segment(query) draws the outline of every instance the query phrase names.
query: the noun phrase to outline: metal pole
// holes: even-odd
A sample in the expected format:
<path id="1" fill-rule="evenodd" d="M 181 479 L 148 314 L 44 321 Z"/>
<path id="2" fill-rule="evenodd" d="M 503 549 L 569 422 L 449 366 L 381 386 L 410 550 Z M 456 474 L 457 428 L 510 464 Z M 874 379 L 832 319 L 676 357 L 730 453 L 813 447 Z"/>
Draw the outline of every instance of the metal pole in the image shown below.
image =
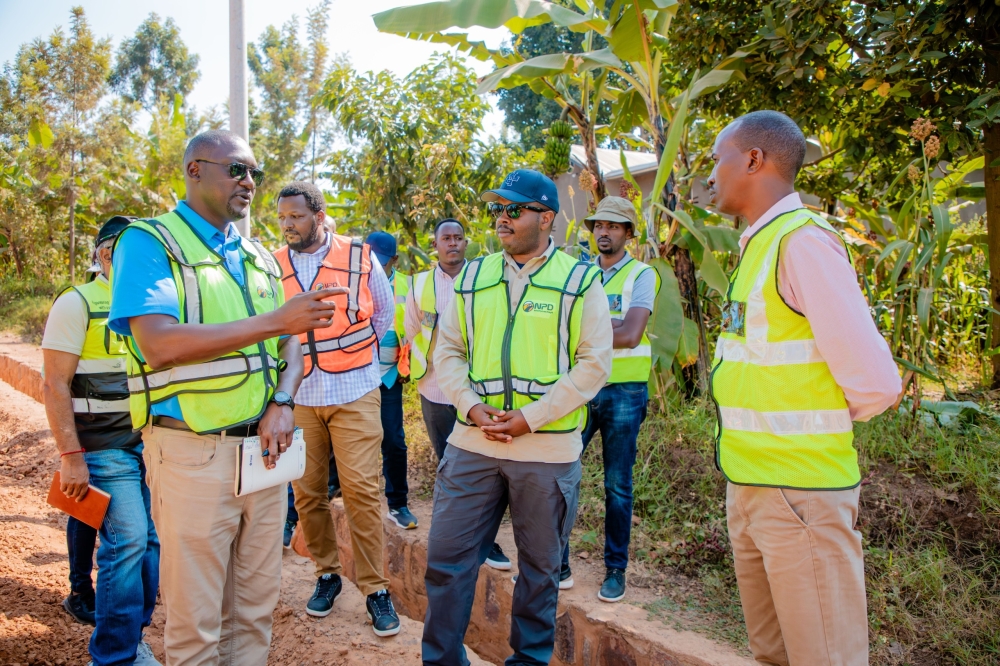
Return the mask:
<path id="1" fill-rule="evenodd" d="M 249 141 L 247 66 L 245 27 L 245 0 L 229 0 L 230 87 L 229 105 L 230 131 Z M 236 225 L 240 233 L 245 237 L 250 237 L 250 220 L 249 215 Z"/>

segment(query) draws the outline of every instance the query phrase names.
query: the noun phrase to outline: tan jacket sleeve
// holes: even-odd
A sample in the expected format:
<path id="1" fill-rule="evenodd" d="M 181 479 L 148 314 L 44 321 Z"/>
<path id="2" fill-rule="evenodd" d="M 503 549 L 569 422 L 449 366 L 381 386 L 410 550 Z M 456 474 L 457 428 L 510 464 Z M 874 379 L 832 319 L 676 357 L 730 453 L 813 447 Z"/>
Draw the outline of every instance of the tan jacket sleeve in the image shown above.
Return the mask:
<path id="1" fill-rule="evenodd" d="M 411 288 L 407 295 L 404 310 L 404 328 L 408 341 L 413 341 L 420 332 L 421 326 L 422 314 L 416 302 L 416 297 L 413 289 Z"/>
<path id="2" fill-rule="evenodd" d="M 432 354 L 432 362 L 436 370 L 437 383 L 443 393 L 456 408 L 459 415 L 464 419 L 472 408 L 482 401 L 472 388 L 468 380 L 469 368 L 466 346 L 462 336 L 457 314 L 458 300 L 455 298 L 451 307 L 444 312 L 439 313 L 435 344 Z"/>
<path id="3" fill-rule="evenodd" d="M 569 372 L 561 377 L 543 397 L 520 410 L 532 432 L 564 416 L 593 399 L 605 384 L 611 373 L 613 350 L 613 333 L 607 297 L 600 280 L 596 280 L 585 293 L 582 302 L 581 338 L 578 345 L 574 365 Z"/>

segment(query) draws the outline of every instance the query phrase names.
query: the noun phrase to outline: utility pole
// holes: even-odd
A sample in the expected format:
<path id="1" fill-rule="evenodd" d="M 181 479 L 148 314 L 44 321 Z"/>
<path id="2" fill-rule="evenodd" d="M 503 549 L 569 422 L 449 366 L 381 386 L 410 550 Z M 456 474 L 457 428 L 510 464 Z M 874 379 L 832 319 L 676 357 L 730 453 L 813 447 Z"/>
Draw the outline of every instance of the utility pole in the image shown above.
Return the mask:
<path id="1" fill-rule="evenodd" d="M 248 101 L 247 66 L 245 27 L 245 0 L 229 0 L 230 91 L 229 100 L 230 130 L 249 142 Z M 240 234 L 249 239 L 251 226 L 249 215 L 236 224 Z"/>

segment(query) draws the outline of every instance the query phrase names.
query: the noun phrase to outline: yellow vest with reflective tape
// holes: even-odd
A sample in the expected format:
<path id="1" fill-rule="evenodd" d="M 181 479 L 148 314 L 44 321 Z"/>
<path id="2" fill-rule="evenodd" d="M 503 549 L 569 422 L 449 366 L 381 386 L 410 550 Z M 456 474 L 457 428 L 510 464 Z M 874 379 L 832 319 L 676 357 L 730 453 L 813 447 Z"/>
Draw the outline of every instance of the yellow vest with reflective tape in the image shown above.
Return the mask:
<path id="1" fill-rule="evenodd" d="M 861 483 L 856 451 L 853 447 L 853 427 L 846 399 L 817 347 L 808 319 L 785 304 L 779 292 L 777 281 L 779 254 L 785 237 L 809 223 L 836 233 L 822 217 L 801 209 L 780 216 L 766 224 L 750 238 L 732 278 L 723 315 L 723 329 L 716 350 L 716 363 L 711 376 L 711 393 L 718 410 L 716 463 L 729 481 L 737 484 L 802 489 L 848 489 Z"/>
<path id="2" fill-rule="evenodd" d="M 660 287 L 660 277 L 653 268 L 635 259 L 631 259 L 603 285 L 607 295 L 612 319 L 624 320 L 630 308 L 635 281 L 644 271 L 652 271 L 655 277 L 657 294 Z M 649 339 L 644 329 L 639 345 L 631 349 L 613 349 L 612 372 L 607 383 L 611 384 L 631 382 L 648 382 L 651 369 L 651 348 Z"/>
<path id="3" fill-rule="evenodd" d="M 155 370 L 144 362 L 132 337 L 126 340 L 130 353 L 128 359 L 128 380 L 133 428 L 140 429 L 147 423 L 151 406 L 177 396 L 187 426 L 200 435 L 258 421 L 273 394 L 278 372 L 278 338 L 272 338 L 210 361 Z M 283 290 L 278 283 L 281 271 L 274 257 L 255 240 L 241 239 L 240 249 L 246 284 L 241 287 L 227 269 L 224 258 L 206 245 L 181 215 L 174 211 L 154 219 L 134 221 L 123 233 L 147 233 L 163 245 L 170 263 L 178 293 L 181 323 L 200 324 L 228 323 L 273 311 L 284 302 Z"/>
<path id="4" fill-rule="evenodd" d="M 504 279 L 504 258 L 501 252 L 471 261 L 456 280 L 456 304 L 461 332 L 466 343 L 470 383 L 484 403 L 503 410 L 519 409 L 539 399 L 565 374 L 573 367 L 581 332 L 583 294 L 599 276 L 601 270 L 592 264 L 578 261 L 557 249 L 533 275 L 512 315 L 510 306 L 507 283 Z M 565 416 L 540 428 L 538 432 L 571 432 L 582 426 L 586 419 L 587 407 L 584 403 Z"/>
<path id="5" fill-rule="evenodd" d="M 436 288 L 434 274 L 438 267 L 431 270 L 419 273 L 413 276 L 412 282 L 414 297 L 421 312 L 421 326 L 420 331 L 412 341 L 410 356 L 411 378 L 417 381 L 425 376 L 429 366 L 428 355 L 438 318 L 436 302 Z"/>
<path id="6" fill-rule="evenodd" d="M 392 284 L 394 296 L 394 323 L 393 330 L 397 338 L 397 345 L 393 347 L 386 347 L 379 341 L 379 355 L 380 365 L 384 366 L 384 371 L 389 372 L 390 366 L 395 364 L 401 378 L 406 378 L 398 364 L 400 349 L 406 341 L 405 326 L 405 302 L 410 289 L 411 277 L 394 270 Z"/>

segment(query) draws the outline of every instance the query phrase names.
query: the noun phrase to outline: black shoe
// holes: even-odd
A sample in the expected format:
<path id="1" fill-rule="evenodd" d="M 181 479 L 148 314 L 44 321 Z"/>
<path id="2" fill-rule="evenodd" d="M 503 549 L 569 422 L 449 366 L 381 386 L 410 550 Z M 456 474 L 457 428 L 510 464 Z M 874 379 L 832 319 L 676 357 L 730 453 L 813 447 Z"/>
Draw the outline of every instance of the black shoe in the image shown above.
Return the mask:
<path id="1" fill-rule="evenodd" d="M 499 570 L 511 570 L 511 561 L 503 552 L 499 544 L 494 543 L 485 563 L 492 568 Z"/>
<path id="2" fill-rule="evenodd" d="M 65 610 L 79 623 L 96 626 L 95 619 L 95 596 L 93 591 L 81 593 L 72 593 L 63 600 L 62 604 Z"/>
<path id="3" fill-rule="evenodd" d="M 626 583 L 624 570 L 615 568 L 607 568 L 605 579 L 598 594 L 599 599 L 606 602 L 616 602 L 621 600 L 625 595 Z"/>
<path id="4" fill-rule="evenodd" d="M 283 539 L 283 544 L 284 548 L 289 548 L 290 546 L 296 525 L 295 521 L 286 520 L 284 528 Z"/>
<path id="5" fill-rule="evenodd" d="M 392 636 L 399 633 L 401 625 L 397 614 L 392 603 L 390 593 L 386 589 L 367 595 L 366 602 L 367 617 L 372 623 L 374 633 L 380 637 Z"/>
<path id="6" fill-rule="evenodd" d="M 566 563 L 561 565 L 559 577 L 559 584 L 558 588 L 561 590 L 566 590 L 570 589 L 574 586 L 574 582 L 571 569 L 568 563 Z"/>
<path id="7" fill-rule="evenodd" d="M 342 592 L 342 583 L 340 575 L 334 574 L 324 574 L 318 578 L 314 594 L 307 604 L 306 611 L 308 615 L 318 617 L 324 617 L 330 614 L 332 611 L 335 599 Z"/>

